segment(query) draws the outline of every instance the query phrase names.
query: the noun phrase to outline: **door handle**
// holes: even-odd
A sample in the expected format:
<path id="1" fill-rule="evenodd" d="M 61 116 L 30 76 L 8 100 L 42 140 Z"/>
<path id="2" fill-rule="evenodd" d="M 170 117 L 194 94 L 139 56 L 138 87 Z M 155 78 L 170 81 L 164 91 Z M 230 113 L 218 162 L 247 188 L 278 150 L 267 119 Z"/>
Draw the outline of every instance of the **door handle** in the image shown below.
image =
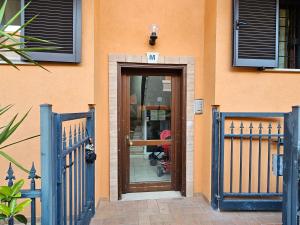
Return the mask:
<path id="1" fill-rule="evenodd" d="M 241 26 L 245 26 L 249 24 L 248 23 L 244 21 L 237 20 L 236 23 L 236 29 L 239 30 Z"/>
<path id="2" fill-rule="evenodd" d="M 130 135 L 126 135 L 127 144 L 130 146 L 133 146 L 133 143 L 129 136 Z"/>

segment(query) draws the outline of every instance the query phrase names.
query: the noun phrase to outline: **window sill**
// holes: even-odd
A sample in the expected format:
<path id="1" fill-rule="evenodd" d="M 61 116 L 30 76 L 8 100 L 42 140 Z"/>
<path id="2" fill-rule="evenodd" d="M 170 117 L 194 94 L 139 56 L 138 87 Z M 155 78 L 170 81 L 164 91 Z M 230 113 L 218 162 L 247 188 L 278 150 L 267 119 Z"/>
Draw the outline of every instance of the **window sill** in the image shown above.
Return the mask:
<path id="1" fill-rule="evenodd" d="M 290 69 L 278 68 L 274 68 L 272 69 L 264 69 L 265 72 L 273 72 L 284 73 L 282 72 L 289 73 L 300 73 L 300 69 Z"/>
<path id="2" fill-rule="evenodd" d="M 33 65 L 33 63 L 29 62 L 21 61 L 15 60 L 17 61 L 12 60 L 12 62 L 16 65 Z M 9 65 L 9 64 L 5 62 L 0 60 L 0 65 Z"/>

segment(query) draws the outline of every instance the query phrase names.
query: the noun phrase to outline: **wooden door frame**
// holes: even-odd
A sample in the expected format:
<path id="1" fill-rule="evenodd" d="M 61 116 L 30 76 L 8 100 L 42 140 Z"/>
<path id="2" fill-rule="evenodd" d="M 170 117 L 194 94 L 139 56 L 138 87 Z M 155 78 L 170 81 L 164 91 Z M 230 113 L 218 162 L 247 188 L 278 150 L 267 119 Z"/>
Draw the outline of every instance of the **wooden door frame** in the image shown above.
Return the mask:
<path id="1" fill-rule="evenodd" d="M 123 166 L 125 162 L 122 153 L 121 149 L 124 148 L 125 142 L 123 144 L 124 134 L 122 129 L 124 120 L 122 109 L 122 94 L 124 94 L 124 90 L 122 90 L 122 71 L 127 69 L 128 70 L 144 70 L 160 72 L 165 72 L 172 71 L 180 77 L 180 87 L 181 106 L 175 105 L 175 107 L 180 107 L 181 114 L 181 123 L 180 121 L 181 134 L 177 135 L 176 139 L 180 138 L 180 145 L 176 147 L 181 149 L 181 171 L 176 170 L 178 174 L 174 174 L 179 178 L 175 179 L 174 189 L 181 192 L 184 197 L 186 194 L 186 92 L 187 94 L 186 85 L 186 78 L 187 72 L 186 65 L 152 64 L 121 63 L 118 63 L 118 72 L 117 70 L 118 78 L 117 82 L 118 90 L 117 96 L 118 114 L 118 196 L 120 200 L 121 195 L 125 190 L 128 191 L 128 187 L 125 188 L 124 176 L 122 176 Z M 152 191 L 152 189 L 146 188 L 141 185 L 140 188 L 136 189 L 138 191 Z M 156 187 L 155 186 L 155 190 L 166 190 L 167 186 L 161 185 Z M 172 118 L 175 120 L 180 120 L 180 118 Z M 128 179 L 128 174 L 126 174 L 125 179 Z"/>

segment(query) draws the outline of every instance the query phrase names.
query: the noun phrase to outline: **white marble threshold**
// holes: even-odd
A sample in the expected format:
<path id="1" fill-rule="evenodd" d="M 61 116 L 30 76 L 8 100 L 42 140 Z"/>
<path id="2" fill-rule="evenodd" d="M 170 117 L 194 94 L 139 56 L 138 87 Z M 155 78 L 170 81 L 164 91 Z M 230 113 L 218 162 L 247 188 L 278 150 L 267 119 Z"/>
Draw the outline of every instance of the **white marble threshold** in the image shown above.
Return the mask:
<path id="1" fill-rule="evenodd" d="M 164 199 L 183 198 L 180 192 L 178 191 L 161 191 L 159 192 L 144 192 L 132 193 L 122 194 L 122 200 L 120 201 L 129 201 L 146 200 L 153 200 Z"/>

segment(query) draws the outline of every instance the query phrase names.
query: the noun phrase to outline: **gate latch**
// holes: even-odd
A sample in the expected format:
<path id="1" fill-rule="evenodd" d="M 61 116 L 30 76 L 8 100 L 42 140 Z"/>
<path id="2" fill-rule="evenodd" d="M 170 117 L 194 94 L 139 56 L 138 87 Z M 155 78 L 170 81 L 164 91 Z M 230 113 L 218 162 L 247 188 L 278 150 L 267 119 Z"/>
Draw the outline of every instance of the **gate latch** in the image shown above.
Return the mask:
<path id="1" fill-rule="evenodd" d="M 95 161 L 97 157 L 96 153 L 95 152 L 94 145 L 91 138 L 90 137 L 89 142 L 86 146 L 85 148 L 86 152 L 86 162 L 89 164 L 93 164 Z"/>
<path id="2" fill-rule="evenodd" d="M 272 157 L 272 170 L 274 175 L 277 176 L 283 176 L 283 154 L 273 154 Z"/>
<path id="3" fill-rule="evenodd" d="M 215 195 L 217 200 L 220 201 L 221 200 L 221 196 L 219 195 Z"/>

